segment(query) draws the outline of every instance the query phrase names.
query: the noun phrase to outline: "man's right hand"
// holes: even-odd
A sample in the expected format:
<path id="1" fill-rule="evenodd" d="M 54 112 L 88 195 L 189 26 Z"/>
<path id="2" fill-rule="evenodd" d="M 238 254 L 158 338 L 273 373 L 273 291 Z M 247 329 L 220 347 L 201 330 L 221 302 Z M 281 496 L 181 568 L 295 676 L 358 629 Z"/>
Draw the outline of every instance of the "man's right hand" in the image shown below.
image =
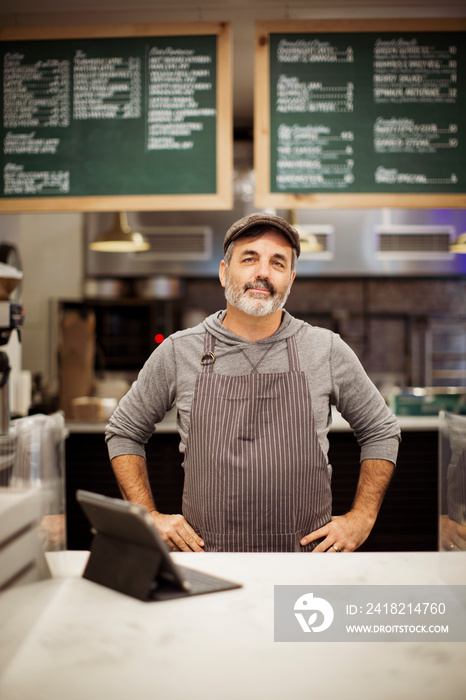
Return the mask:
<path id="1" fill-rule="evenodd" d="M 153 510 L 150 514 L 160 535 L 171 551 L 201 552 L 204 545 L 202 538 L 198 535 L 181 514 L 163 514 Z"/>

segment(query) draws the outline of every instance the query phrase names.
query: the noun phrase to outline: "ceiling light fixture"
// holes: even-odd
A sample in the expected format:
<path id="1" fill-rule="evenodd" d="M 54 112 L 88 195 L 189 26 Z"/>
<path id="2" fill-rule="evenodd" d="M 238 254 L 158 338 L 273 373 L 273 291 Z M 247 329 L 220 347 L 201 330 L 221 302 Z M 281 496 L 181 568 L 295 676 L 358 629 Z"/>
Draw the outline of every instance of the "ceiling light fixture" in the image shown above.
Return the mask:
<path id="1" fill-rule="evenodd" d="M 466 253 L 466 232 L 461 233 L 450 245 L 450 251 L 457 253 Z"/>
<path id="2" fill-rule="evenodd" d="M 319 242 L 317 237 L 313 232 L 309 230 L 305 224 L 299 224 L 296 210 L 289 210 L 288 219 L 291 224 L 298 232 L 300 239 L 301 249 L 303 253 L 321 252 L 323 250 L 323 246 Z"/>
<path id="3" fill-rule="evenodd" d="M 142 235 L 141 233 L 133 232 L 128 223 L 127 214 L 123 212 L 114 214 L 114 221 L 111 227 L 107 230 L 99 234 L 94 241 L 89 244 L 89 249 L 102 252 L 114 252 L 121 253 L 146 251 L 150 249 L 150 245 Z"/>

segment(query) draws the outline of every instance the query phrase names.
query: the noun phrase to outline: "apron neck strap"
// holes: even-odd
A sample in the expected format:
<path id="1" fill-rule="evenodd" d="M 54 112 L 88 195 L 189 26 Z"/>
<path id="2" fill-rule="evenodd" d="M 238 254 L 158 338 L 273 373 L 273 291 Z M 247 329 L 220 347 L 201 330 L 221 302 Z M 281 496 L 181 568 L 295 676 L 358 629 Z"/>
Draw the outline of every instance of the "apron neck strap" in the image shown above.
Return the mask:
<path id="1" fill-rule="evenodd" d="M 215 361 L 214 346 L 215 348 L 215 339 L 213 335 L 208 331 L 206 331 L 204 345 L 204 351 L 200 361 L 204 372 L 213 372 L 213 365 Z"/>
<path id="2" fill-rule="evenodd" d="M 204 351 L 200 361 L 205 372 L 212 372 L 215 359 L 214 349 L 215 347 L 215 337 L 208 331 L 206 331 L 204 345 Z M 300 371 L 300 367 L 296 339 L 294 335 L 287 338 L 287 349 L 289 365 L 289 371 L 298 372 Z"/>
<path id="3" fill-rule="evenodd" d="M 289 365 L 289 371 L 298 372 L 300 371 L 300 366 L 298 353 L 297 346 L 296 338 L 294 335 L 287 338 L 287 346 Z"/>

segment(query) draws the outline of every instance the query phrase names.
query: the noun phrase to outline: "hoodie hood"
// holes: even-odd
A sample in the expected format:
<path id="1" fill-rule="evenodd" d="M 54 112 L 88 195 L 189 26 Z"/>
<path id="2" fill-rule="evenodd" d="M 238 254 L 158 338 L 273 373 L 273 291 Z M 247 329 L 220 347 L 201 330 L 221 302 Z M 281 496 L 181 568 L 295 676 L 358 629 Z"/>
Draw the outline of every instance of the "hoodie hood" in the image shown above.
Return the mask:
<path id="1" fill-rule="evenodd" d="M 222 322 L 226 314 L 226 309 L 211 315 L 204 320 L 202 325 L 218 340 L 224 345 L 231 346 L 264 345 L 284 340 L 295 334 L 305 325 L 303 321 L 296 319 L 283 309 L 282 320 L 279 328 L 273 335 L 269 337 L 254 343 L 243 338 L 230 331 L 223 326 Z"/>

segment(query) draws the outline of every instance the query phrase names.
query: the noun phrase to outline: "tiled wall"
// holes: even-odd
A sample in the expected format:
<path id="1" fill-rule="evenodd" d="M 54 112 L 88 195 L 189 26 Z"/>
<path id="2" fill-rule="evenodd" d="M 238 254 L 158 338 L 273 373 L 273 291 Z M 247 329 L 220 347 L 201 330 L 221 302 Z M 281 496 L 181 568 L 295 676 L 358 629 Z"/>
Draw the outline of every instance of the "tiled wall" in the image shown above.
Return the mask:
<path id="1" fill-rule="evenodd" d="M 355 279 L 326 278 L 316 279 L 298 279 L 295 282 L 286 306 L 290 313 L 315 325 L 320 325 L 339 332 L 358 355 L 366 369 L 379 386 L 385 383 L 393 383 L 403 386 L 419 383 L 419 376 L 413 376 L 413 340 L 419 327 L 423 327 L 431 319 L 448 319 L 453 323 L 466 321 L 466 278 L 456 279 L 379 278 Z M 201 309 L 210 314 L 225 306 L 222 288 L 216 280 L 188 280 L 186 287 L 186 302 L 188 307 Z"/>

